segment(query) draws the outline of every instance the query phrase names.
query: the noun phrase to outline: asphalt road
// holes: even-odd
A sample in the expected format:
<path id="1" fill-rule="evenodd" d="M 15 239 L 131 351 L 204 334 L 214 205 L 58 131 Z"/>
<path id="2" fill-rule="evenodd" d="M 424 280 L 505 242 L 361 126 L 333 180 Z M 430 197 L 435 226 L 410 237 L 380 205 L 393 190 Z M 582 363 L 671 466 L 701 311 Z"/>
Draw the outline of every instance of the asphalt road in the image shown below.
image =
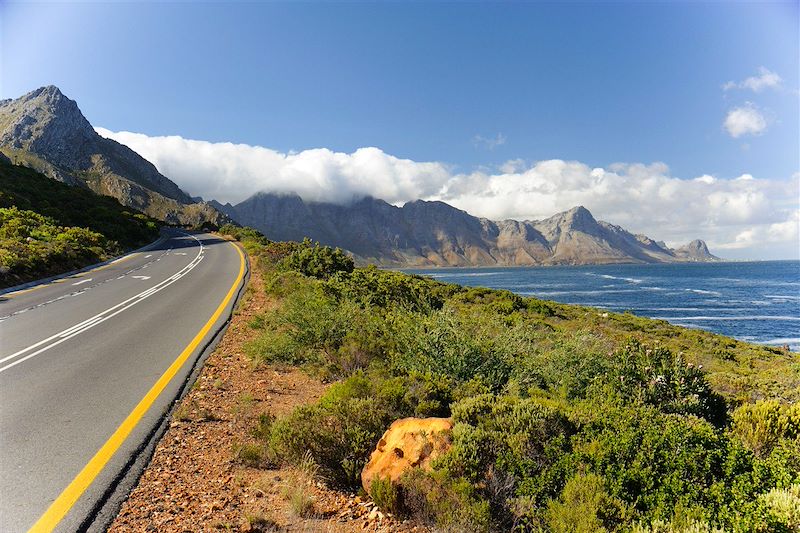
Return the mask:
<path id="1" fill-rule="evenodd" d="M 107 265 L 34 288 L 0 296 L 0 532 L 35 531 L 75 531 L 84 528 L 128 464 L 162 420 L 187 379 L 202 350 L 226 322 L 243 282 L 246 259 L 234 245 L 207 234 L 188 234 L 169 229 L 166 239 L 147 250 L 136 252 Z"/>

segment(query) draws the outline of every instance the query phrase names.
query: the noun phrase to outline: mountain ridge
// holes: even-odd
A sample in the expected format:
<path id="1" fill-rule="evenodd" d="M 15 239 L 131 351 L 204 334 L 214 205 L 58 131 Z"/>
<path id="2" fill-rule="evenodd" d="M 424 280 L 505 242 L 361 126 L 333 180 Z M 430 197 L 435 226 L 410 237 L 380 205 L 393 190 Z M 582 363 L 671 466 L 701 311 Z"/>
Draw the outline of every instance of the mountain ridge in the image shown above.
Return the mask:
<path id="1" fill-rule="evenodd" d="M 86 187 L 98 193 L 116 198 L 123 204 L 170 223 L 200 226 L 207 222 L 219 225 L 228 219 L 206 202 L 196 202 L 173 182 L 158 172 L 154 165 L 125 145 L 99 135 L 81 112 L 76 102 L 65 96 L 57 86 L 49 85 L 30 92 L 16 99 L 0 100 L 0 151 L 15 162 L 32 168 L 52 178 L 74 186 Z"/>
<path id="2" fill-rule="evenodd" d="M 219 225 L 231 220 L 254 227 L 275 240 L 301 240 L 306 237 L 348 250 L 362 263 L 372 262 L 384 266 L 511 266 L 565 264 L 682 262 L 720 260 L 711 254 L 703 241 L 696 240 L 674 250 L 644 235 L 635 235 L 619 226 L 598 220 L 582 205 L 540 221 L 492 220 L 477 217 L 440 201 L 413 200 L 399 207 L 367 195 L 346 205 L 305 201 L 296 194 L 259 193 L 235 205 L 193 198 L 157 170 L 155 166 L 127 146 L 99 135 L 81 112 L 76 102 L 66 97 L 57 87 L 49 84 L 17 98 L 0 101 L 0 154 L 68 185 L 88 188 L 168 223 L 198 226 L 208 223 Z"/>
<path id="3" fill-rule="evenodd" d="M 700 239 L 674 250 L 644 235 L 634 235 L 620 226 L 596 220 L 586 207 L 578 206 L 540 221 L 492 220 L 477 217 L 440 201 L 413 200 L 399 207 L 376 198 L 366 197 L 346 205 L 321 202 L 306 202 L 296 194 L 259 193 L 235 205 L 217 203 L 216 207 L 242 224 L 254 227 L 274 240 L 298 240 L 307 236 L 323 244 L 340 247 L 352 253 L 359 262 L 395 267 L 452 266 L 526 266 L 533 265 L 633 263 L 708 262 L 719 260 Z"/>

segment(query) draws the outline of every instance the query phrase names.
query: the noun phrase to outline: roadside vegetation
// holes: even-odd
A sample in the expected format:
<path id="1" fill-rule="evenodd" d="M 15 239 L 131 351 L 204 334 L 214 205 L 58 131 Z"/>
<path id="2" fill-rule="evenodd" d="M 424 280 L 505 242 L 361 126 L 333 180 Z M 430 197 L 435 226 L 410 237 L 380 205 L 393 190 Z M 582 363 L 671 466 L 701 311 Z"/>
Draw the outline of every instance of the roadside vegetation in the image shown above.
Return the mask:
<path id="1" fill-rule="evenodd" d="M 108 258 L 152 241 L 157 237 L 159 226 L 157 221 L 123 206 L 112 198 L 98 195 L 86 189 L 69 186 L 46 177 L 33 170 L 0 162 L 0 288 L 79 268 Z"/>
<path id="2" fill-rule="evenodd" d="M 280 304 L 250 321 L 259 334 L 245 349 L 254 364 L 296 365 L 333 384 L 317 403 L 303 406 L 281 419 L 264 414 L 253 431 L 270 460 L 300 465 L 312 462 L 329 485 L 350 491 L 360 489 L 359 473 L 389 423 L 401 417 L 445 416 L 453 419 L 452 449 L 434 462 L 433 472 L 410 471 L 397 488 L 377 481 L 369 493 L 384 510 L 448 531 L 635 531 L 640 532 L 797 531 L 800 525 L 800 361 L 798 355 L 643 318 L 521 297 L 509 292 L 445 284 L 422 277 L 372 268 L 357 268 L 343 252 L 312 243 L 272 243 L 252 229 L 226 226 L 221 231 L 237 238 L 258 261 L 267 291 Z"/>

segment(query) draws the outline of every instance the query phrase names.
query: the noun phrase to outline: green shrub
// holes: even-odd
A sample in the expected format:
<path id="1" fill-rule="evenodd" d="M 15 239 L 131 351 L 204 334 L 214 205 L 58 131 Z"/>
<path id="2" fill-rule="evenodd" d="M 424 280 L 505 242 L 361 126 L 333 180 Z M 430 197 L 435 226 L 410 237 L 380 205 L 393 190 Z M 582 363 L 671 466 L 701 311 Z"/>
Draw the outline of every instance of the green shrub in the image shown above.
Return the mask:
<path id="1" fill-rule="evenodd" d="M 685 361 L 680 354 L 674 355 L 667 349 L 657 345 L 652 347 L 632 341 L 614 355 L 617 361 L 612 382 L 625 397 L 658 407 L 662 412 L 692 415 L 702 417 L 721 427 L 726 421 L 727 415 L 725 402 L 721 396 L 713 391 L 702 369 Z"/>
<path id="2" fill-rule="evenodd" d="M 107 258 L 122 251 L 117 243 L 109 241 L 101 234 L 84 228 L 58 226 L 55 220 L 30 211 L 11 208 L 0 208 L 0 287 L 6 286 L 45 275 L 72 270 Z"/>
<path id="3" fill-rule="evenodd" d="M 219 233 L 230 236 L 245 245 L 249 245 L 253 244 L 260 245 L 268 245 L 270 242 L 264 235 L 254 228 L 238 226 L 233 224 L 225 224 L 218 229 Z"/>
<path id="4" fill-rule="evenodd" d="M 446 376 L 458 382 L 465 382 L 478 377 L 493 390 L 498 390 L 505 385 L 511 372 L 511 362 L 506 352 L 489 338 L 480 336 L 479 332 L 469 332 L 465 325 L 452 313 L 442 311 L 426 315 L 410 314 L 398 317 L 392 330 L 396 346 L 390 357 L 392 366 L 396 372 L 432 374 Z"/>
<path id="5" fill-rule="evenodd" d="M 696 417 L 662 413 L 654 408 L 620 405 L 599 409 L 594 403 L 594 422 L 587 424 L 573 441 L 574 457 L 592 471 L 604 477 L 611 494 L 630 505 L 642 516 L 652 519 L 670 520 L 676 507 L 690 508 L 701 507 L 709 517 L 725 505 L 733 503 L 734 495 L 730 490 L 736 475 L 748 476 L 753 464 L 746 456 L 741 456 L 735 466 L 728 462 L 734 444 L 707 421 Z"/>
<path id="6" fill-rule="evenodd" d="M 369 494 L 376 505 L 385 512 L 396 513 L 400 511 L 400 501 L 398 488 L 388 479 L 383 479 L 376 476 L 372 481 L 369 490 Z"/>
<path id="7" fill-rule="evenodd" d="M 358 373 L 332 386 L 316 404 L 300 407 L 287 417 L 279 420 L 273 426 L 269 441 L 271 448 L 284 460 L 297 465 L 308 452 L 320 468 L 324 476 L 335 484 L 352 488 L 359 486 L 361 471 L 380 437 L 394 420 L 413 415 L 441 415 L 447 404 L 447 392 L 441 384 L 423 377 L 387 378 L 374 374 Z M 422 405 L 425 412 L 418 411 Z"/>
<path id="8" fill-rule="evenodd" d="M 749 404 L 742 405 L 733 412 L 733 417 L 732 431 L 747 447 L 760 457 L 768 455 L 780 439 L 795 439 L 800 437 L 800 404 L 784 405 L 772 399 Z"/>
<path id="9" fill-rule="evenodd" d="M 327 279 L 339 272 L 352 272 L 354 268 L 353 260 L 340 249 L 322 246 L 318 243 L 312 243 L 309 239 L 305 239 L 301 245 L 281 261 L 280 267 L 287 270 L 293 270 L 308 276 L 320 279 Z"/>
<path id="10" fill-rule="evenodd" d="M 773 489 L 759 497 L 760 503 L 762 503 L 778 524 L 786 529 L 786 531 L 800 531 L 800 484 L 794 484 L 785 489 Z"/>
<path id="11" fill-rule="evenodd" d="M 401 478 L 403 513 L 425 524 L 436 526 L 437 530 L 444 531 L 471 533 L 482 533 L 492 530 L 492 519 L 488 503 L 476 495 L 472 486 L 464 480 L 454 479 L 441 472 L 427 472 L 420 470 L 410 470 Z"/>
<path id="12" fill-rule="evenodd" d="M 588 533 L 613 531 L 628 518 L 628 512 L 624 503 L 610 495 L 605 488 L 603 478 L 592 473 L 576 475 L 567 482 L 558 500 L 550 500 L 547 507 L 546 518 L 548 530 L 554 533 Z"/>

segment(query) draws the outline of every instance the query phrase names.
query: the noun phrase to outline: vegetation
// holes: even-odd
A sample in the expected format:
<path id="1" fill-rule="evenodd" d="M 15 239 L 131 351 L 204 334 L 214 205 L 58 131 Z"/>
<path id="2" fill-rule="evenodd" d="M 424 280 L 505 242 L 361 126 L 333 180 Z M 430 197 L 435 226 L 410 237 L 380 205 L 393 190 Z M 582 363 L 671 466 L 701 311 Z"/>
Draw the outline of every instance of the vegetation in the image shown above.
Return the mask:
<path id="1" fill-rule="evenodd" d="M 258 235 L 239 230 L 264 273 L 267 291 L 281 304 L 250 322 L 260 335 L 245 348 L 255 363 L 297 364 L 325 379 L 338 380 L 319 400 L 277 420 L 264 416 L 253 432 L 279 460 L 296 465 L 312 460 L 328 483 L 350 490 L 359 488 L 361 470 L 385 428 L 395 419 L 408 416 L 450 416 L 453 420 L 452 448 L 427 472 L 411 471 L 395 489 L 378 480 L 370 490 L 386 509 L 452 531 L 797 531 L 800 488 L 800 356 L 707 333 L 675 327 L 664 322 L 520 297 L 509 292 L 460 287 L 406 274 L 352 266 L 341 253 L 310 243 L 272 243 Z"/>
<path id="2" fill-rule="evenodd" d="M 79 187 L 72 187 L 48 178 L 28 168 L 0 163 L 0 288 L 78 268 L 101 261 L 130 249 L 154 240 L 158 234 L 158 222 L 142 214 L 132 212 L 110 197 L 100 196 Z"/>

